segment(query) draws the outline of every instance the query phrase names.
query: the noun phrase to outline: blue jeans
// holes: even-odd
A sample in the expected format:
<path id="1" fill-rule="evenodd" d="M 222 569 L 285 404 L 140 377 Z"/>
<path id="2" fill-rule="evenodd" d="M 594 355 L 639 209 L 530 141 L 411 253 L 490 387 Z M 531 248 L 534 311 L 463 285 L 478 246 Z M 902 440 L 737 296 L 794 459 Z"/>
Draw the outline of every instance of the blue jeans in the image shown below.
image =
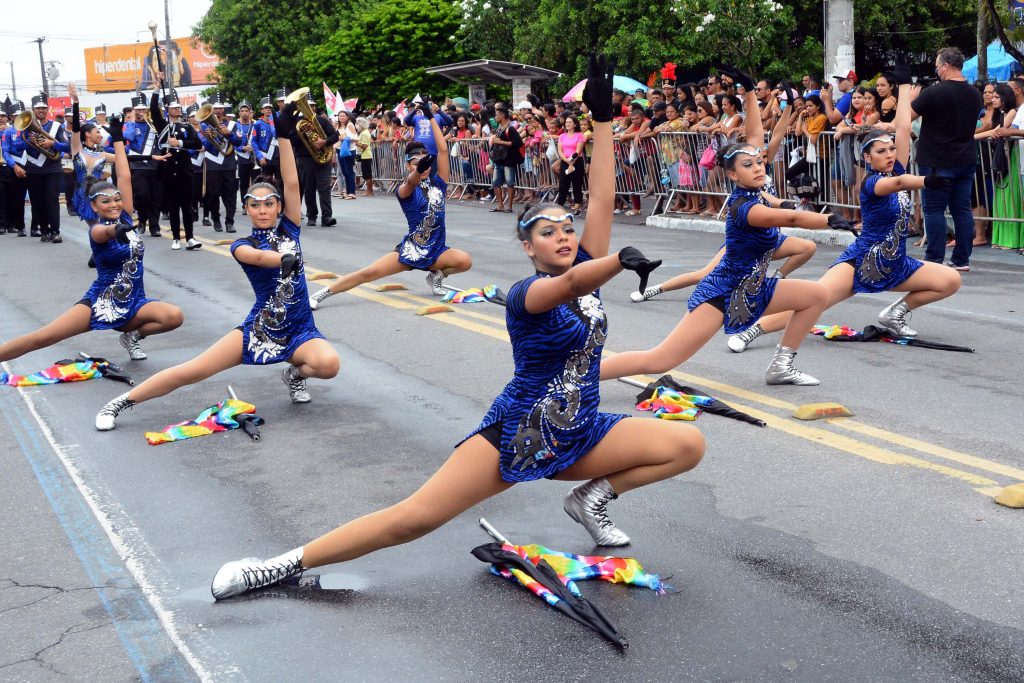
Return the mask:
<path id="1" fill-rule="evenodd" d="M 346 188 L 345 193 L 350 195 L 355 193 L 356 186 L 355 183 L 355 170 L 354 172 L 355 158 L 353 154 L 348 156 L 339 156 L 339 161 L 341 170 L 345 183 Z"/>
<path id="2" fill-rule="evenodd" d="M 940 263 L 944 261 L 946 246 L 946 226 L 945 211 L 948 206 L 954 224 L 955 238 L 955 247 L 950 261 L 956 266 L 969 265 L 974 234 L 974 220 L 971 210 L 971 196 L 975 173 L 975 165 L 967 165 L 941 168 L 921 165 L 919 170 L 922 175 L 936 174 L 951 179 L 952 185 L 948 191 L 930 189 L 926 188 L 922 190 L 922 207 L 925 223 L 925 232 L 927 239 L 925 260 Z"/>

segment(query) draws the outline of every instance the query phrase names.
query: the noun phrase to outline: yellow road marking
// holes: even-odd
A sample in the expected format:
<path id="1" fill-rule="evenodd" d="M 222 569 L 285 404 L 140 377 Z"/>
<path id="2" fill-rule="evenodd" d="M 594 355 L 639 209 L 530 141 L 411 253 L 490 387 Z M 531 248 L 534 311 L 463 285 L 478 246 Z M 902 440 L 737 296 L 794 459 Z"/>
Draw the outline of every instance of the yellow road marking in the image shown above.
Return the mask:
<path id="1" fill-rule="evenodd" d="M 973 485 L 975 491 L 993 498 L 1001 489 L 998 482 L 989 478 L 883 448 L 827 430 L 797 422 L 730 400 L 731 406 L 765 421 L 771 427 L 791 435 L 881 464 L 908 466 L 941 474 Z M 846 419 L 834 419 L 825 421 L 832 425 L 989 472 L 1017 479 L 1024 480 L 1024 470 L 956 451 Z M 456 316 L 447 315 L 429 316 L 430 319 L 510 343 L 504 321 L 495 317 L 459 308 Z M 674 370 L 668 373 L 677 379 L 711 389 L 717 393 L 749 400 L 762 405 L 785 410 L 795 410 L 796 404 L 705 378 Z M 402 291 L 379 293 L 366 286 L 359 286 L 346 293 L 400 310 L 416 310 L 424 304 L 437 302 Z M 231 257 L 230 250 L 211 245 L 210 252 Z M 313 275 L 328 272 L 305 265 L 306 272 Z M 489 324 L 485 325 L 466 318 L 483 319 Z M 605 355 L 616 355 L 613 351 L 604 350 Z M 639 379 L 649 382 L 651 378 L 643 377 Z M 501 329 L 491 326 L 501 324 Z"/>

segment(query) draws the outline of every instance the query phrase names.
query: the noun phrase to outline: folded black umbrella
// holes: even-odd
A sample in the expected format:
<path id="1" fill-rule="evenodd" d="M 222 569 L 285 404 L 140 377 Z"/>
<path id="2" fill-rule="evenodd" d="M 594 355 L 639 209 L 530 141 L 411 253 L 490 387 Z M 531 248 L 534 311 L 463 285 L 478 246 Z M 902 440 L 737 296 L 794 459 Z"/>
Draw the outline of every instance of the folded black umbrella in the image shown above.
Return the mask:
<path id="1" fill-rule="evenodd" d="M 678 383 L 671 375 L 665 375 L 655 381 L 648 384 L 641 393 L 637 395 L 635 403 L 639 403 L 653 398 L 657 386 L 663 386 L 683 394 L 705 396 L 711 398 L 711 404 L 701 406 L 701 410 L 705 412 L 726 417 L 762 427 L 767 427 L 767 422 L 735 409 L 718 399 L 713 397 L 707 391 Z"/>

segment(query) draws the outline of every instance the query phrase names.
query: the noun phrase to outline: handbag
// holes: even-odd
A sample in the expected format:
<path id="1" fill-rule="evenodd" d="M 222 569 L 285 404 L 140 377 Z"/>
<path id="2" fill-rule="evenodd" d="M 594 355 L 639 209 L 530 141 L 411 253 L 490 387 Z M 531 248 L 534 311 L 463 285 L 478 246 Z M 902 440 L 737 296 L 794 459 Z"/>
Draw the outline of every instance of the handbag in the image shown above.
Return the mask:
<path id="1" fill-rule="evenodd" d="M 507 160 L 510 147 L 502 145 L 491 144 L 490 157 L 491 161 L 497 164 L 502 164 Z M 502 136 L 507 128 L 498 131 L 496 134 L 499 138 Z"/>
<path id="2" fill-rule="evenodd" d="M 547 148 L 545 154 L 551 164 L 559 159 L 557 151 L 556 143 L 554 139 L 549 139 Z"/>
<path id="3" fill-rule="evenodd" d="M 711 170 L 715 167 L 717 154 L 713 146 L 709 145 L 703 152 L 699 161 L 699 166 L 709 170 Z"/>

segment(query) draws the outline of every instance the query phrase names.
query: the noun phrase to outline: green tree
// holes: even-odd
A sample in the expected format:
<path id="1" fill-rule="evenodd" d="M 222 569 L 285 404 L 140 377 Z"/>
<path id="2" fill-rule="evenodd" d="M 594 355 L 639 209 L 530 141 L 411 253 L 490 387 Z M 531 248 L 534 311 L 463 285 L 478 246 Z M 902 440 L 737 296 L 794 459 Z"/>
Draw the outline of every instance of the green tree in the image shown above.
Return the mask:
<path id="1" fill-rule="evenodd" d="M 348 5 L 321 0 L 265 0 L 249 3 L 232 0 L 213 0 L 207 13 L 193 28 L 193 34 L 208 44 L 222 60 L 216 71 L 219 86 L 237 101 L 243 96 L 251 99 L 281 87 L 295 88 L 307 84 L 303 52 L 310 44 L 320 42 L 322 37 L 334 31 L 350 10 Z"/>
<path id="2" fill-rule="evenodd" d="M 307 46 L 304 55 L 306 76 L 311 80 L 323 80 L 347 97 L 358 96 L 365 102 L 381 102 L 389 104 L 420 92 L 437 96 L 443 92 L 455 92 L 459 88 L 446 79 L 427 73 L 424 68 L 463 60 L 464 53 L 456 37 L 462 15 L 458 8 L 445 0 L 380 0 L 357 8 L 349 19 L 323 42 Z"/>

